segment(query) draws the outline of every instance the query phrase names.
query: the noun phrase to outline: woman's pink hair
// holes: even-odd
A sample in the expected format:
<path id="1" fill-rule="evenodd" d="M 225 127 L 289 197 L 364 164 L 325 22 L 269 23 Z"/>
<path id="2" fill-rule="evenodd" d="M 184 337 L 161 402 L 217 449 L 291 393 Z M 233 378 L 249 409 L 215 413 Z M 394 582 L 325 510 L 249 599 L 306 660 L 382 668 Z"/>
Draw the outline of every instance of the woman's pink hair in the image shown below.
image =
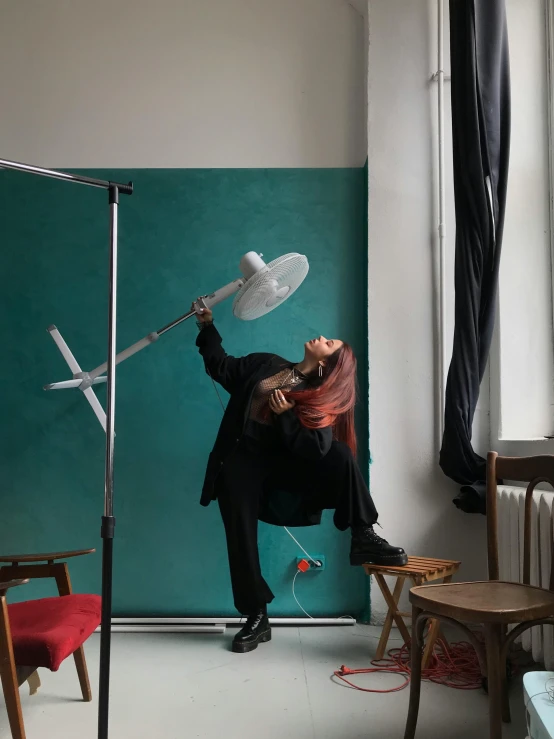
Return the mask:
<path id="1" fill-rule="evenodd" d="M 306 428 L 317 429 L 332 426 L 335 440 L 346 443 L 356 457 L 357 443 L 354 415 L 357 392 L 357 360 L 351 347 L 345 343 L 327 359 L 322 379 L 305 390 L 287 393 L 287 397 L 295 401 L 295 411 L 300 421 Z"/>

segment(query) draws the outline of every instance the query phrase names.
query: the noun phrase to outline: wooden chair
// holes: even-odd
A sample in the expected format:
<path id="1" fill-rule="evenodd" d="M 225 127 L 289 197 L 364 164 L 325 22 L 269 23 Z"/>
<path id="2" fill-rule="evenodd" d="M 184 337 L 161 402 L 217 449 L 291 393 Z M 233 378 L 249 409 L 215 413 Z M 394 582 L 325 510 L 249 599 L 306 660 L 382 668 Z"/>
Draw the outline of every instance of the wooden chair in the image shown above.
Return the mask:
<path id="1" fill-rule="evenodd" d="M 463 630 L 477 652 L 483 676 L 487 678 L 489 695 L 490 739 L 502 739 L 502 722 L 510 722 L 510 714 L 506 672 L 508 650 L 513 641 L 527 629 L 540 624 L 554 624 L 554 567 L 552 567 L 549 590 L 530 586 L 532 496 L 536 486 L 543 482 L 554 486 L 554 456 L 543 456 L 524 458 L 504 458 L 490 452 L 487 463 L 487 528 L 489 581 L 483 582 L 431 585 L 412 588 L 410 592 L 412 607 L 411 678 L 410 700 L 405 739 L 414 739 L 420 702 L 423 633 L 427 619 L 436 619 L 456 625 Z M 525 506 L 523 583 L 500 582 L 499 575 L 497 513 L 497 479 L 528 483 Z M 484 624 L 485 648 L 481 644 L 466 624 Z M 518 624 L 508 633 L 508 625 Z"/>
<path id="2" fill-rule="evenodd" d="M 32 694 L 41 686 L 37 670 L 41 666 L 56 672 L 64 659 L 73 653 L 84 702 L 92 700 L 83 644 L 98 626 L 101 618 L 101 598 L 96 595 L 73 595 L 67 563 L 57 561 L 92 553 L 95 549 L 31 555 L 9 555 L 0 557 L 0 563 L 6 563 L 0 569 L 0 673 L 11 731 L 13 739 L 26 739 L 20 700 L 19 687 L 27 680 Z M 55 578 L 60 597 L 39 599 L 7 605 L 6 594 L 10 588 L 28 583 L 30 578 L 50 578 Z"/>

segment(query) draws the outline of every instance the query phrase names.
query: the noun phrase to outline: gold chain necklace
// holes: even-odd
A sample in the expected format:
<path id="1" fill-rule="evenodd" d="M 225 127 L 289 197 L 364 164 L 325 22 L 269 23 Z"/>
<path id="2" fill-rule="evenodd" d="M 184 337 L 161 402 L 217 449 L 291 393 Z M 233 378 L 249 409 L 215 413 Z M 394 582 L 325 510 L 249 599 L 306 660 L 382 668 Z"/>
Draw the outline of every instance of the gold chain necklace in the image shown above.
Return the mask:
<path id="1" fill-rule="evenodd" d="M 303 381 L 307 379 L 305 375 L 303 375 L 300 371 L 293 367 L 290 372 L 281 384 L 281 388 L 287 385 L 296 385 Z"/>

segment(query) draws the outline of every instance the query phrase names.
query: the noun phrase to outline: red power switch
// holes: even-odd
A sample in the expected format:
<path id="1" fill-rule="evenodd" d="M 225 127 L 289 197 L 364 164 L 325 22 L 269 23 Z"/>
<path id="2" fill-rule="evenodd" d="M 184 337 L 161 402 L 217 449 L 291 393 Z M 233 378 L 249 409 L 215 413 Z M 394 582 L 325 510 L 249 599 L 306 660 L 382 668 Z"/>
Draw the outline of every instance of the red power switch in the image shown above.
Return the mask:
<path id="1" fill-rule="evenodd" d="M 297 566 L 298 570 L 304 573 L 310 569 L 310 565 L 308 561 L 305 559 L 303 559 L 298 562 Z"/>

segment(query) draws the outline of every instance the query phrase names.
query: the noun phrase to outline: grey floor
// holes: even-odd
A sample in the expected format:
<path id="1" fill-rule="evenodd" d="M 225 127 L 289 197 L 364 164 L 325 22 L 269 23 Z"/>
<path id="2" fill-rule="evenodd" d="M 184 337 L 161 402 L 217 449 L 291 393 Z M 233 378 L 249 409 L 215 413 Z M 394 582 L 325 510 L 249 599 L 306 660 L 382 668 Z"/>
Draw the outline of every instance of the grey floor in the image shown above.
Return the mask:
<path id="1" fill-rule="evenodd" d="M 370 739 L 402 739 L 408 700 L 408 690 L 384 695 L 363 693 L 332 682 L 330 675 L 343 663 L 352 668 L 368 667 L 376 646 L 376 628 L 358 627 L 311 627 L 274 629 L 274 640 L 249 655 L 234 655 L 228 651 L 231 629 L 225 636 L 178 634 L 173 635 L 115 634 L 113 643 L 110 739 L 253 739 Z M 42 689 L 34 698 L 22 687 L 22 701 L 28 739 L 96 739 L 96 702 L 85 704 L 79 700 L 78 683 L 72 660 L 67 660 L 57 674 L 41 671 Z M 479 691 L 460 691 L 426 683 L 423 688 L 418 737 L 425 739 L 479 739 L 488 737 L 487 697 Z M 504 731 L 504 739 L 525 739 L 521 688 L 519 683 L 513 686 L 512 700 L 514 723 Z M 97 689 L 99 639 L 95 634 L 87 644 L 87 657 L 95 694 Z M 360 685 L 383 688 L 399 684 L 397 675 L 361 676 Z M 0 739 L 10 739 L 4 705 L 0 705 Z"/>

